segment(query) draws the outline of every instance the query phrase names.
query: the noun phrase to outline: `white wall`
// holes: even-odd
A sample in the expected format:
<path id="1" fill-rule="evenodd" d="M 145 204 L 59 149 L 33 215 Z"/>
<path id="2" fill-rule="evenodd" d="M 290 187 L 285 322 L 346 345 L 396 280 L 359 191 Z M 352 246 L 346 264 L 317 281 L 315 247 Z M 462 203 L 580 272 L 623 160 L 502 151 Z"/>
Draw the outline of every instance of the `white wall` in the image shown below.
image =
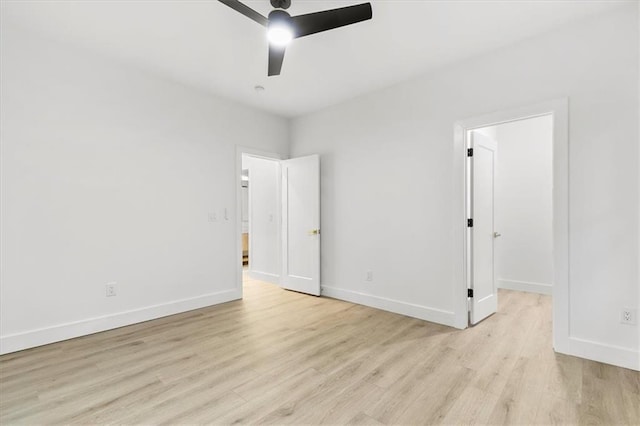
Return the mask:
<path id="1" fill-rule="evenodd" d="M 495 203 L 496 201 L 495 228 L 502 236 L 495 241 L 496 273 L 499 287 L 550 294 L 553 281 L 552 176 L 552 143 L 553 120 L 551 116 L 544 116 L 493 126 L 498 147 Z"/>
<path id="2" fill-rule="evenodd" d="M 2 273 L 0 291 L 0 320 L 1 350 L 6 352 L 237 298 L 236 207 L 236 144 L 287 155 L 288 147 L 288 121 L 225 101 L 89 53 L 2 27 L 2 45 Z M 117 297 L 105 297 L 105 283 L 117 281 Z M 217 221 L 208 222 L 208 212 L 216 213 Z"/>
<path id="3" fill-rule="evenodd" d="M 280 271 L 280 229 L 279 225 L 280 193 L 280 173 L 279 162 L 255 157 L 243 156 L 243 162 L 246 161 L 250 176 L 249 191 L 249 242 L 250 246 L 249 261 L 249 271 L 252 278 L 275 283 L 279 283 Z"/>
<path id="4" fill-rule="evenodd" d="M 454 270 L 460 263 L 461 254 L 453 251 L 454 218 L 452 193 L 453 125 L 457 120 L 562 97 L 569 97 L 570 213 L 570 335 L 581 347 L 582 356 L 638 368 L 638 327 L 620 324 L 620 309 L 638 300 L 638 16 L 635 3 L 628 3 L 608 14 L 565 26 L 555 31 L 367 96 L 292 121 L 292 156 L 314 153 L 322 154 L 323 290 L 326 294 L 450 324 L 454 321 Z M 365 270 L 374 270 L 374 282 L 365 282 Z"/>

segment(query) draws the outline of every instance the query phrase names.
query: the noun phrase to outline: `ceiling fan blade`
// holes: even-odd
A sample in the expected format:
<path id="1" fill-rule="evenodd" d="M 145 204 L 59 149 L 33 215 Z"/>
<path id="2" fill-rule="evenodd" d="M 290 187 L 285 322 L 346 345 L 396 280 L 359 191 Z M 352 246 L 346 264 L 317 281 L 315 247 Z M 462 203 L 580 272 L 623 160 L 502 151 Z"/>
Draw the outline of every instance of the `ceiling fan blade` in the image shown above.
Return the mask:
<path id="1" fill-rule="evenodd" d="M 268 22 L 267 18 L 244 4 L 237 0 L 218 0 L 222 3 L 253 20 L 258 23 L 266 27 Z"/>
<path id="2" fill-rule="evenodd" d="M 297 38 L 336 28 L 371 19 L 372 17 L 372 8 L 370 3 L 361 4 L 302 15 L 295 16 L 291 18 L 294 29 L 294 37 Z"/>
<path id="3" fill-rule="evenodd" d="M 281 47 L 277 46 L 269 45 L 268 71 L 268 76 L 280 75 L 281 70 L 283 62 L 285 51 L 285 47 Z"/>

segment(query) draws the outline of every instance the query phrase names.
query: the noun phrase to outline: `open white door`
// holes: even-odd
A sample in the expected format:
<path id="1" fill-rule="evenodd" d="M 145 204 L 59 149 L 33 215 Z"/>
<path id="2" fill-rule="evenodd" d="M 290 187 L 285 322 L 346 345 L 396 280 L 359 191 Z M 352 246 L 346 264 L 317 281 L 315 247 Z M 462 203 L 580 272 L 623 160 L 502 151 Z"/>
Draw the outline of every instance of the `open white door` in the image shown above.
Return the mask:
<path id="1" fill-rule="evenodd" d="M 497 311 L 497 292 L 494 268 L 494 241 L 496 236 L 494 228 L 494 215 L 495 173 L 497 154 L 497 143 L 484 134 L 475 131 L 471 133 L 471 142 L 472 154 L 470 158 L 470 214 L 473 222 L 469 228 L 470 254 L 470 284 L 473 292 L 470 305 L 470 323 L 474 325 Z"/>
<path id="2" fill-rule="evenodd" d="M 320 292 L 320 196 L 319 155 L 304 157 L 281 161 L 282 179 L 282 264 L 283 268 L 281 286 L 287 289 L 319 296 Z"/>

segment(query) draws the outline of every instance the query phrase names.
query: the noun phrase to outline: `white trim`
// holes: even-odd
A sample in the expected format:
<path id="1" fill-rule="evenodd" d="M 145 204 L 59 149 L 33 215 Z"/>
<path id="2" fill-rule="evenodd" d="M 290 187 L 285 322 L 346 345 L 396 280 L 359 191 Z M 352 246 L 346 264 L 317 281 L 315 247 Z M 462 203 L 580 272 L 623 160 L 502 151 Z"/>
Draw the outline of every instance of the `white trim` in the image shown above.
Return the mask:
<path id="1" fill-rule="evenodd" d="M 234 184 L 236 188 L 236 278 L 236 288 L 242 299 L 243 295 L 243 266 L 242 243 L 242 184 L 241 180 L 242 168 L 242 155 L 245 154 L 250 156 L 263 158 L 273 160 L 283 160 L 283 155 L 276 153 L 268 152 L 240 145 L 236 145 L 236 163 Z M 282 224 L 279 216 L 278 218 L 278 225 Z M 278 193 L 282 192 L 278 187 Z M 274 283 L 279 285 L 279 281 Z M 278 234 L 282 233 L 279 229 Z M 248 237 L 251 238 L 251 232 Z"/>
<path id="2" fill-rule="evenodd" d="M 640 371 L 640 352 L 632 349 L 599 343 L 574 337 L 568 339 L 568 349 L 567 353 L 571 355 L 634 370 Z"/>
<path id="3" fill-rule="evenodd" d="M 467 264 L 468 260 L 466 243 L 467 231 L 466 223 L 467 219 L 466 180 L 467 175 L 466 164 L 466 130 L 461 123 L 455 123 L 454 129 L 453 166 L 453 204 L 452 209 L 454 220 L 459 221 L 461 226 L 454 225 L 452 234 L 453 240 L 453 287 L 455 322 L 455 327 L 462 329 L 467 328 L 469 320 L 467 291 L 468 287 Z"/>
<path id="4" fill-rule="evenodd" d="M 280 285 L 280 275 L 271 273 L 256 271 L 248 270 L 248 276 L 252 279 L 266 282 L 278 285 Z"/>
<path id="5" fill-rule="evenodd" d="M 456 317 L 454 312 L 418 305 L 400 301 L 342 289 L 325 285 L 321 285 L 321 292 L 322 296 L 338 299 L 403 315 L 453 327 L 460 328 L 456 326 Z"/>
<path id="6" fill-rule="evenodd" d="M 214 305 L 240 299 L 242 295 L 233 289 L 190 298 L 184 299 L 133 310 L 72 322 L 57 325 L 4 336 L 0 337 L 0 354 L 4 354 L 74 338 L 121 327 Z"/>
<path id="7" fill-rule="evenodd" d="M 467 132 L 474 129 L 551 114 L 553 118 L 553 257 L 554 269 L 553 292 L 553 343 L 555 351 L 571 355 L 569 341 L 570 296 L 569 269 L 569 174 L 568 99 L 564 98 L 533 105 L 515 108 L 474 117 L 459 121 L 454 124 L 453 170 L 454 174 L 453 190 L 454 194 L 453 212 L 460 224 L 454 227 L 454 253 L 458 253 L 459 257 L 454 256 L 454 279 L 456 284 L 454 291 L 456 324 L 466 326 L 468 311 L 467 305 L 466 202 L 465 197 Z"/>
<path id="8" fill-rule="evenodd" d="M 528 282 L 513 280 L 508 280 L 498 279 L 497 284 L 498 288 L 519 291 L 542 294 L 547 295 L 552 295 L 552 285 L 547 283 L 540 283 Z"/>

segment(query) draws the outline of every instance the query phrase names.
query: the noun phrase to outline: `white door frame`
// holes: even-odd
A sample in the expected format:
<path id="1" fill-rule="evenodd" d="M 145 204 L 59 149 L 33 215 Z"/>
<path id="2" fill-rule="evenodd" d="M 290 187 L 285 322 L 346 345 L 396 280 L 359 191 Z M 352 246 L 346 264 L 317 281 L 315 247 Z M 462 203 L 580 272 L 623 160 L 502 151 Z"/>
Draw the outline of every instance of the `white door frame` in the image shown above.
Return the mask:
<path id="1" fill-rule="evenodd" d="M 238 292 L 239 298 L 243 298 L 243 278 L 242 255 L 242 189 L 241 185 L 242 163 L 242 156 L 244 154 L 254 157 L 277 161 L 284 159 L 281 154 L 264 151 L 244 146 L 236 145 L 236 162 L 234 183 L 236 187 L 236 269 L 236 291 Z M 280 217 L 277 217 L 278 223 L 280 223 Z M 277 253 L 280 253 L 279 248 Z"/>
<path id="2" fill-rule="evenodd" d="M 570 300 L 569 265 L 569 230 L 568 226 L 569 200 L 569 159 L 568 98 L 563 98 L 527 106 L 495 112 L 458 121 L 454 125 L 454 143 L 453 158 L 454 182 L 453 213 L 460 225 L 454 227 L 454 252 L 460 255 L 455 256 L 454 273 L 454 282 L 459 283 L 454 290 L 455 302 L 455 327 L 465 329 L 468 325 L 468 307 L 467 290 L 468 286 L 467 267 L 467 210 L 466 191 L 467 171 L 466 164 L 467 158 L 468 132 L 472 130 L 509 122 L 551 114 L 553 121 L 553 188 L 552 192 L 553 216 L 553 343 L 556 352 L 569 353 L 569 322 Z"/>

